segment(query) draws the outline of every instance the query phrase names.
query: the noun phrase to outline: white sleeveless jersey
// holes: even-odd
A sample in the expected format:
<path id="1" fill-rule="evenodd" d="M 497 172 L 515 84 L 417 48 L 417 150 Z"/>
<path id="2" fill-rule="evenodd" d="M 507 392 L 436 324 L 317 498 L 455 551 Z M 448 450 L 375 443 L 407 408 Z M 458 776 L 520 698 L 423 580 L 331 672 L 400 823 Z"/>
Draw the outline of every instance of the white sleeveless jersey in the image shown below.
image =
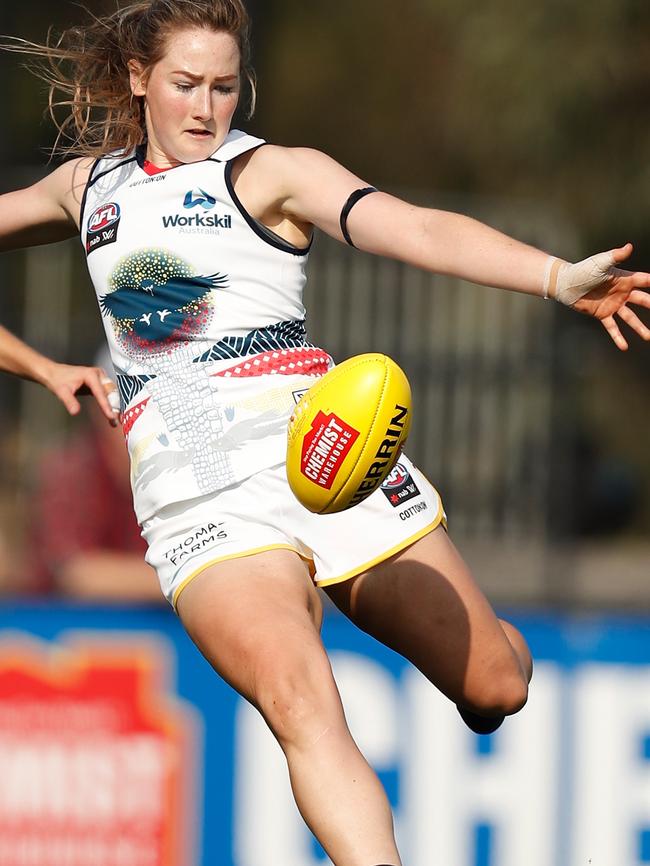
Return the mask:
<path id="1" fill-rule="evenodd" d="M 144 170 L 143 155 L 101 158 L 93 167 L 82 204 L 81 233 L 116 373 L 122 405 L 122 422 L 131 459 L 131 476 L 136 512 L 141 522 L 169 504 L 215 492 L 285 459 L 287 421 L 299 395 L 333 364 L 329 356 L 306 341 L 302 297 L 308 248 L 298 250 L 254 220 L 238 201 L 230 177 L 233 159 L 264 142 L 234 129 L 211 158 L 151 175 Z"/>

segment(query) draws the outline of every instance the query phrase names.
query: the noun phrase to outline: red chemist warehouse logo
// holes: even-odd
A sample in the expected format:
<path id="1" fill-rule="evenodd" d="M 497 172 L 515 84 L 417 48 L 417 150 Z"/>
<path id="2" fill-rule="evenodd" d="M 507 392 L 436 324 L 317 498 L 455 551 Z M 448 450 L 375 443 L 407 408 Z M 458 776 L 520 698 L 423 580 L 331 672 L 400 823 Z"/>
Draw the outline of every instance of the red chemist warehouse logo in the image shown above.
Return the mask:
<path id="1" fill-rule="evenodd" d="M 301 472 L 309 479 L 323 489 L 330 489 L 342 464 L 350 449 L 358 437 L 360 433 L 334 413 L 326 415 L 320 410 L 315 417 L 310 430 L 304 437 L 301 455 Z"/>
<path id="2" fill-rule="evenodd" d="M 0 866 L 175 866 L 196 862 L 192 824 L 197 812 L 194 791 L 197 742 L 194 711 L 168 694 L 165 645 L 122 636 L 119 643 L 66 642 L 51 649 L 28 638 L 0 641 Z"/>

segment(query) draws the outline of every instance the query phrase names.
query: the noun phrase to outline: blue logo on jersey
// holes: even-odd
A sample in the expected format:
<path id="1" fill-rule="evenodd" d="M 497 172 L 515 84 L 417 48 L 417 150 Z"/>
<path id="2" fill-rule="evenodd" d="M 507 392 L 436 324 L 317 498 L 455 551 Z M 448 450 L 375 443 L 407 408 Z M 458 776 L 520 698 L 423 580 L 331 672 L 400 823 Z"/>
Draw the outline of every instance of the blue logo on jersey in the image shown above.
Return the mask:
<path id="1" fill-rule="evenodd" d="M 216 199 L 208 193 L 198 187 L 198 189 L 188 191 L 184 198 L 184 208 L 189 209 L 200 205 L 204 210 L 210 210 L 216 206 Z"/>

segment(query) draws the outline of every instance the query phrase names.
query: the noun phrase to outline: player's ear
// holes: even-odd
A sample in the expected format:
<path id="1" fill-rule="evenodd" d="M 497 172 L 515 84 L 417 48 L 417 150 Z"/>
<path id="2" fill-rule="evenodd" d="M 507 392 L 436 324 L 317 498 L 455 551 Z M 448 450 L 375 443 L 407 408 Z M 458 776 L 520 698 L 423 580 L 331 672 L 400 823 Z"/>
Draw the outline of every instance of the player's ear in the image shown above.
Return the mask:
<path id="1" fill-rule="evenodd" d="M 130 59 L 127 64 L 129 72 L 130 87 L 133 96 L 140 97 L 144 97 L 146 94 L 146 84 L 145 71 L 141 63 L 134 59 Z"/>

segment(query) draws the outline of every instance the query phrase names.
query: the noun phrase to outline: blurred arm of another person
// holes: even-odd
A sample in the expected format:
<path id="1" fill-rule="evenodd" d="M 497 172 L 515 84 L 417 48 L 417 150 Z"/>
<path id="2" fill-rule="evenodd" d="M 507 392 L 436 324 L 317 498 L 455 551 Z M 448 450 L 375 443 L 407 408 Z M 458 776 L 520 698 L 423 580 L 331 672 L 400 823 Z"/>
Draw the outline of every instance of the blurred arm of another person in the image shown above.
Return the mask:
<path id="1" fill-rule="evenodd" d="M 92 404 L 89 414 L 90 422 L 74 439 L 58 452 L 50 453 L 43 462 L 32 511 L 31 553 L 34 589 L 57 591 L 71 598 L 107 601 L 163 601 L 155 572 L 144 560 L 146 548 L 133 511 L 129 480 L 128 457 L 122 432 L 107 425 L 99 405 Z"/>

